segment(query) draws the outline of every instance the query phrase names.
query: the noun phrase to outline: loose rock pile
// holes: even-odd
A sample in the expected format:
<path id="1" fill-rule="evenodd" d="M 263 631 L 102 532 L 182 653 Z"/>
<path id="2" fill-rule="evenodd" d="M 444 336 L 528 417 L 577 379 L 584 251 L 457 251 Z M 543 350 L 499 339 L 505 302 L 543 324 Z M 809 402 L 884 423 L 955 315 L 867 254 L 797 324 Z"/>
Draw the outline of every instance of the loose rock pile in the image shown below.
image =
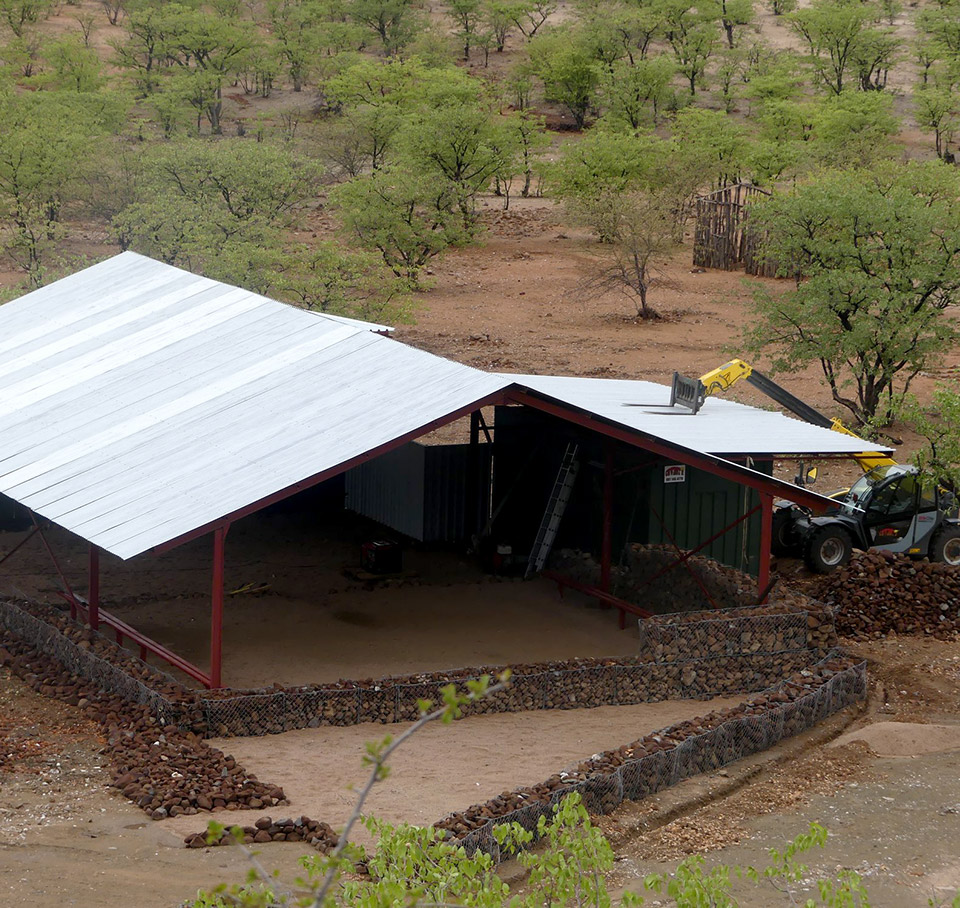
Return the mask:
<path id="1" fill-rule="evenodd" d="M 257 820 L 254 825 L 242 827 L 242 837 L 240 841 L 244 844 L 265 844 L 271 842 L 299 842 L 306 843 L 325 854 L 333 850 L 339 842 L 339 837 L 328 824 L 304 816 L 294 819 L 279 819 L 275 821 L 268 815 Z M 184 841 L 188 848 L 234 845 L 237 841 L 229 829 L 225 829 L 219 838 L 210 842 L 206 832 L 199 832 L 187 836 Z"/>
<path id="2" fill-rule="evenodd" d="M 114 786 L 155 819 L 223 808 L 229 809 L 267 807 L 286 804 L 283 791 L 278 786 L 262 783 L 248 773 L 231 757 L 208 745 L 195 733 L 170 724 L 162 725 L 148 706 L 134 704 L 118 696 L 105 693 L 94 683 L 70 674 L 59 662 L 34 650 L 11 634 L 0 631 L 0 661 L 38 693 L 75 705 L 88 717 L 100 725 L 107 744 L 103 752 L 110 763 Z"/>
<path id="3" fill-rule="evenodd" d="M 657 613 L 675 613 L 713 608 L 726 609 L 755 606 L 758 598 L 756 580 L 750 575 L 701 555 L 690 555 L 683 564 L 676 564 L 678 556 L 673 546 L 633 544 L 628 547 L 623 564 L 613 566 L 613 591 L 619 598 Z M 550 562 L 551 569 L 592 586 L 600 585 L 600 565 L 592 555 L 578 550 L 563 549 L 552 554 Z M 770 597 L 778 603 L 802 608 L 807 606 L 807 599 L 803 594 L 777 586 Z"/>
<path id="4" fill-rule="evenodd" d="M 717 768 L 745 753 L 755 752 L 765 746 L 762 733 L 752 746 L 749 741 L 744 748 L 723 736 L 711 739 L 709 733 L 728 723 L 752 719 L 761 722 L 786 705 L 796 704 L 857 664 L 855 659 L 845 656 L 837 656 L 826 660 L 811 669 L 795 673 L 771 690 L 752 697 L 736 707 L 715 711 L 649 735 L 622 747 L 596 755 L 538 784 L 504 792 L 497 797 L 452 814 L 435 824 L 455 839 L 461 839 L 518 810 L 529 808 L 547 808 L 566 792 L 576 788 L 582 792 L 586 807 L 593 813 L 608 813 L 626 798 L 639 798 L 665 787 L 680 778 Z M 673 750 L 691 738 L 698 738 L 705 743 L 692 754 L 686 767 L 668 769 L 664 775 L 666 761 L 646 760 Z M 797 709 L 776 729 L 777 739 L 804 731 L 820 717 L 813 706 L 805 710 Z M 850 691 L 850 702 L 860 698 L 862 692 Z M 832 704 L 836 709 L 848 703 Z"/>
<path id="5" fill-rule="evenodd" d="M 876 550 L 863 553 L 855 553 L 846 567 L 827 576 L 816 590 L 817 597 L 835 608 L 838 634 L 858 638 L 879 638 L 894 632 L 898 634 L 923 634 L 942 639 L 953 639 L 960 630 L 960 569 L 947 565 L 913 560 L 906 556 Z"/>

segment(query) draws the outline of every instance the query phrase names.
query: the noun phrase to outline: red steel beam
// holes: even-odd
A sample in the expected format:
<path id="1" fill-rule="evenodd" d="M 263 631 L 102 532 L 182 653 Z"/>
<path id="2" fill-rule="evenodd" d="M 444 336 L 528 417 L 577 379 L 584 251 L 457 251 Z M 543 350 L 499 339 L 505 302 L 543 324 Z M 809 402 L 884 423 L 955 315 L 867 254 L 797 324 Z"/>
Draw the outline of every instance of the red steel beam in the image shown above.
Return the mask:
<path id="1" fill-rule="evenodd" d="M 218 527 L 213 533 L 213 562 L 210 661 L 210 687 L 220 689 L 222 676 L 222 638 L 224 591 L 225 540 L 229 525 L 225 527 Z"/>
<path id="2" fill-rule="evenodd" d="M 770 575 L 772 535 L 773 497 L 770 493 L 760 493 L 761 509 L 761 532 L 758 577 L 757 585 L 760 592 L 758 604 L 766 600 L 770 590 Z"/>
<path id="3" fill-rule="evenodd" d="M 651 618 L 653 613 L 602 590 L 551 570 L 541 571 L 541 576 L 557 583 L 559 588 L 569 587 L 601 601 L 605 602 L 621 610 L 621 614 L 629 612 L 643 618 Z"/>
<path id="4" fill-rule="evenodd" d="M 141 660 L 145 661 L 147 652 L 156 656 L 208 688 L 211 686 L 209 676 L 190 662 L 135 629 L 107 611 L 99 608 L 99 624 L 113 630 L 117 644 L 122 646 L 125 639 L 135 643 L 139 647 Z M 88 606 L 78 599 L 71 600 L 67 594 L 59 593 L 64 600 L 75 605 L 80 617 L 89 620 Z"/>
<path id="5" fill-rule="evenodd" d="M 89 622 L 91 629 L 98 630 L 100 622 L 100 568 L 99 547 L 91 543 L 89 547 L 88 570 L 89 581 L 88 586 Z"/>
<path id="6" fill-rule="evenodd" d="M 355 457 L 291 485 L 259 500 L 229 513 L 198 528 L 148 550 L 152 554 L 163 552 L 200 537 L 283 500 L 344 472 L 351 468 L 397 448 L 430 432 L 484 407 L 503 404 L 505 400 L 505 392 L 501 391 L 473 402 Z"/>
<path id="7" fill-rule="evenodd" d="M 611 584 L 612 540 L 612 522 L 614 491 L 614 462 L 613 441 L 605 438 L 604 447 L 604 456 L 603 507 L 601 553 L 601 566 L 600 587 L 603 592 L 609 593 Z M 620 617 L 622 628 L 625 613 L 621 610 Z"/>
<path id="8" fill-rule="evenodd" d="M 781 494 L 796 503 L 807 506 L 816 512 L 821 512 L 832 504 L 829 499 L 733 463 L 724 458 L 691 450 L 655 439 L 641 431 L 627 428 L 570 405 L 544 398 L 531 392 L 514 390 L 506 392 L 506 401 L 531 407 L 626 443 L 652 452 L 768 494 Z"/>

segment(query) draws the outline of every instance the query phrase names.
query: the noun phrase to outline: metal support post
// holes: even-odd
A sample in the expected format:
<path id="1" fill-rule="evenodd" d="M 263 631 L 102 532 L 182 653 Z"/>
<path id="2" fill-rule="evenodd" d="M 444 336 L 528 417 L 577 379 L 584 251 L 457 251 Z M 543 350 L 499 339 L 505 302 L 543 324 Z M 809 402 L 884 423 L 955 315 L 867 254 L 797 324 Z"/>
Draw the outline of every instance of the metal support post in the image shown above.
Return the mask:
<path id="1" fill-rule="evenodd" d="M 100 551 L 98 547 L 91 543 L 89 547 L 88 594 L 88 614 L 90 627 L 94 630 L 99 630 L 100 618 L 99 610 L 100 600 Z"/>
<path id="2" fill-rule="evenodd" d="M 603 519 L 601 550 L 601 566 L 600 587 L 603 592 L 609 593 L 611 584 L 612 540 L 612 525 L 614 481 L 614 468 L 613 443 L 608 438 L 604 443 Z M 624 620 L 624 613 L 621 611 L 621 626 Z M 610 608 L 608 603 L 603 603 L 604 607 Z"/>
<path id="3" fill-rule="evenodd" d="M 210 685 L 212 689 L 221 688 L 222 668 L 222 639 L 224 592 L 225 539 L 229 528 L 229 524 L 216 528 L 213 535 L 213 562 L 211 626 Z"/>
<path id="4" fill-rule="evenodd" d="M 761 492 L 759 496 L 761 504 L 761 527 L 758 578 L 757 584 L 760 595 L 758 604 L 764 601 L 769 593 L 772 538 L 773 496 L 768 493 Z"/>

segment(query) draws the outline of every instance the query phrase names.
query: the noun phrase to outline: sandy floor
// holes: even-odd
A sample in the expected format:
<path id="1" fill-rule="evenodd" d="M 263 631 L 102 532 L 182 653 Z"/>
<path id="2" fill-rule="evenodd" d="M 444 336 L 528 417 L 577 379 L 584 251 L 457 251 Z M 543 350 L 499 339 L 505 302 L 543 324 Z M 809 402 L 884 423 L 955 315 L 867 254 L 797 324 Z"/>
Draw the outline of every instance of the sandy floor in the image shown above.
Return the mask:
<path id="1" fill-rule="evenodd" d="M 465 667 L 635 653 L 638 639 L 635 621 L 620 631 L 616 611 L 597 609 L 589 599 L 569 590 L 562 599 L 551 582 L 500 579 L 483 574 L 469 557 L 447 552 L 406 551 L 404 566 L 417 576 L 403 584 L 374 587 L 345 578 L 342 566 L 359 561 L 359 540 L 376 531 L 349 514 L 321 521 L 306 503 L 302 508 L 255 515 L 239 523 L 228 537 L 226 586 L 229 591 L 248 583 L 268 583 L 265 594 L 227 596 L 224 620 L 224 684 L 243 689 L 273 684 L 296 685 Z M 158 557 L 145 557 L 126 564 L 105 556 L 102 563 L 102 605 L 118 617 L 206 670 L 209 663 L 209 549 L 204 539 Z M 60 606 L 49 556 L 35 538 L 0 570 L 0 592 L 23 593 Z M 86 589 L 83 543 L 56 528 L 48 535 L 75 590 Z M 22 534 L 0 533 L 0 551 L 13 546 Z"/>
<path id="2" fill-rule="evenodd" d="M 367 812 L 394 822 L 402 820 L 425 826 L 454 811 L 521 785 L 534 783 L 597 752 L 625 744 L 649 732 L 718 708 L 737 704 L 741 698 L 720 698 L 709 701 L 674 701 L 618 707 L 469 717 L 449 726 L 433 723 L 396 751 L 391 777 L 376 788 L 367 803 Z M 282 785 L 292 805 L 284 812 L 325 820 L 335 827 L 344 824 L 356 800 L 349 787 L 362 783 L 367 776 L 361 761 L 365 741 L 378 740 L 398 729 L 379 725 L 363 725 L 346 728 L 305 729 L 272 736 L 211 741 L 260 777 Z M 179 817 L 165 824 L 186 835 L 203 827 L 200 817 Z M 263 816 L 263 811 L 241 811 L 226 815 L 230 820 Z"/>

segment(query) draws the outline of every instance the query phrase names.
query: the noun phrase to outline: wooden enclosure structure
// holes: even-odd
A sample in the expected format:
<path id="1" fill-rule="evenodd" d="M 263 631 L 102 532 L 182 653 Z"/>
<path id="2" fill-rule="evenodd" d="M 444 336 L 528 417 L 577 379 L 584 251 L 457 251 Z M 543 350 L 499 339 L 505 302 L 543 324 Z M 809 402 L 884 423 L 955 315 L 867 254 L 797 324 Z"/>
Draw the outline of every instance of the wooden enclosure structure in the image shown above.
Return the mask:
<path id="1" fill-rule="evenodd" d="M 737 183 L 723 188 L 697 199 L 693 262 L 694 266 L 731 271 L 743 266 L 748 274 L 771 277 L 776 275 L 777 265 L 763 260 L 759 255 L 757 235 L 748 228 L 748 213 L 750 202 L 760 196 L 769 196 L 769 193 L 749 183 Z"/>

